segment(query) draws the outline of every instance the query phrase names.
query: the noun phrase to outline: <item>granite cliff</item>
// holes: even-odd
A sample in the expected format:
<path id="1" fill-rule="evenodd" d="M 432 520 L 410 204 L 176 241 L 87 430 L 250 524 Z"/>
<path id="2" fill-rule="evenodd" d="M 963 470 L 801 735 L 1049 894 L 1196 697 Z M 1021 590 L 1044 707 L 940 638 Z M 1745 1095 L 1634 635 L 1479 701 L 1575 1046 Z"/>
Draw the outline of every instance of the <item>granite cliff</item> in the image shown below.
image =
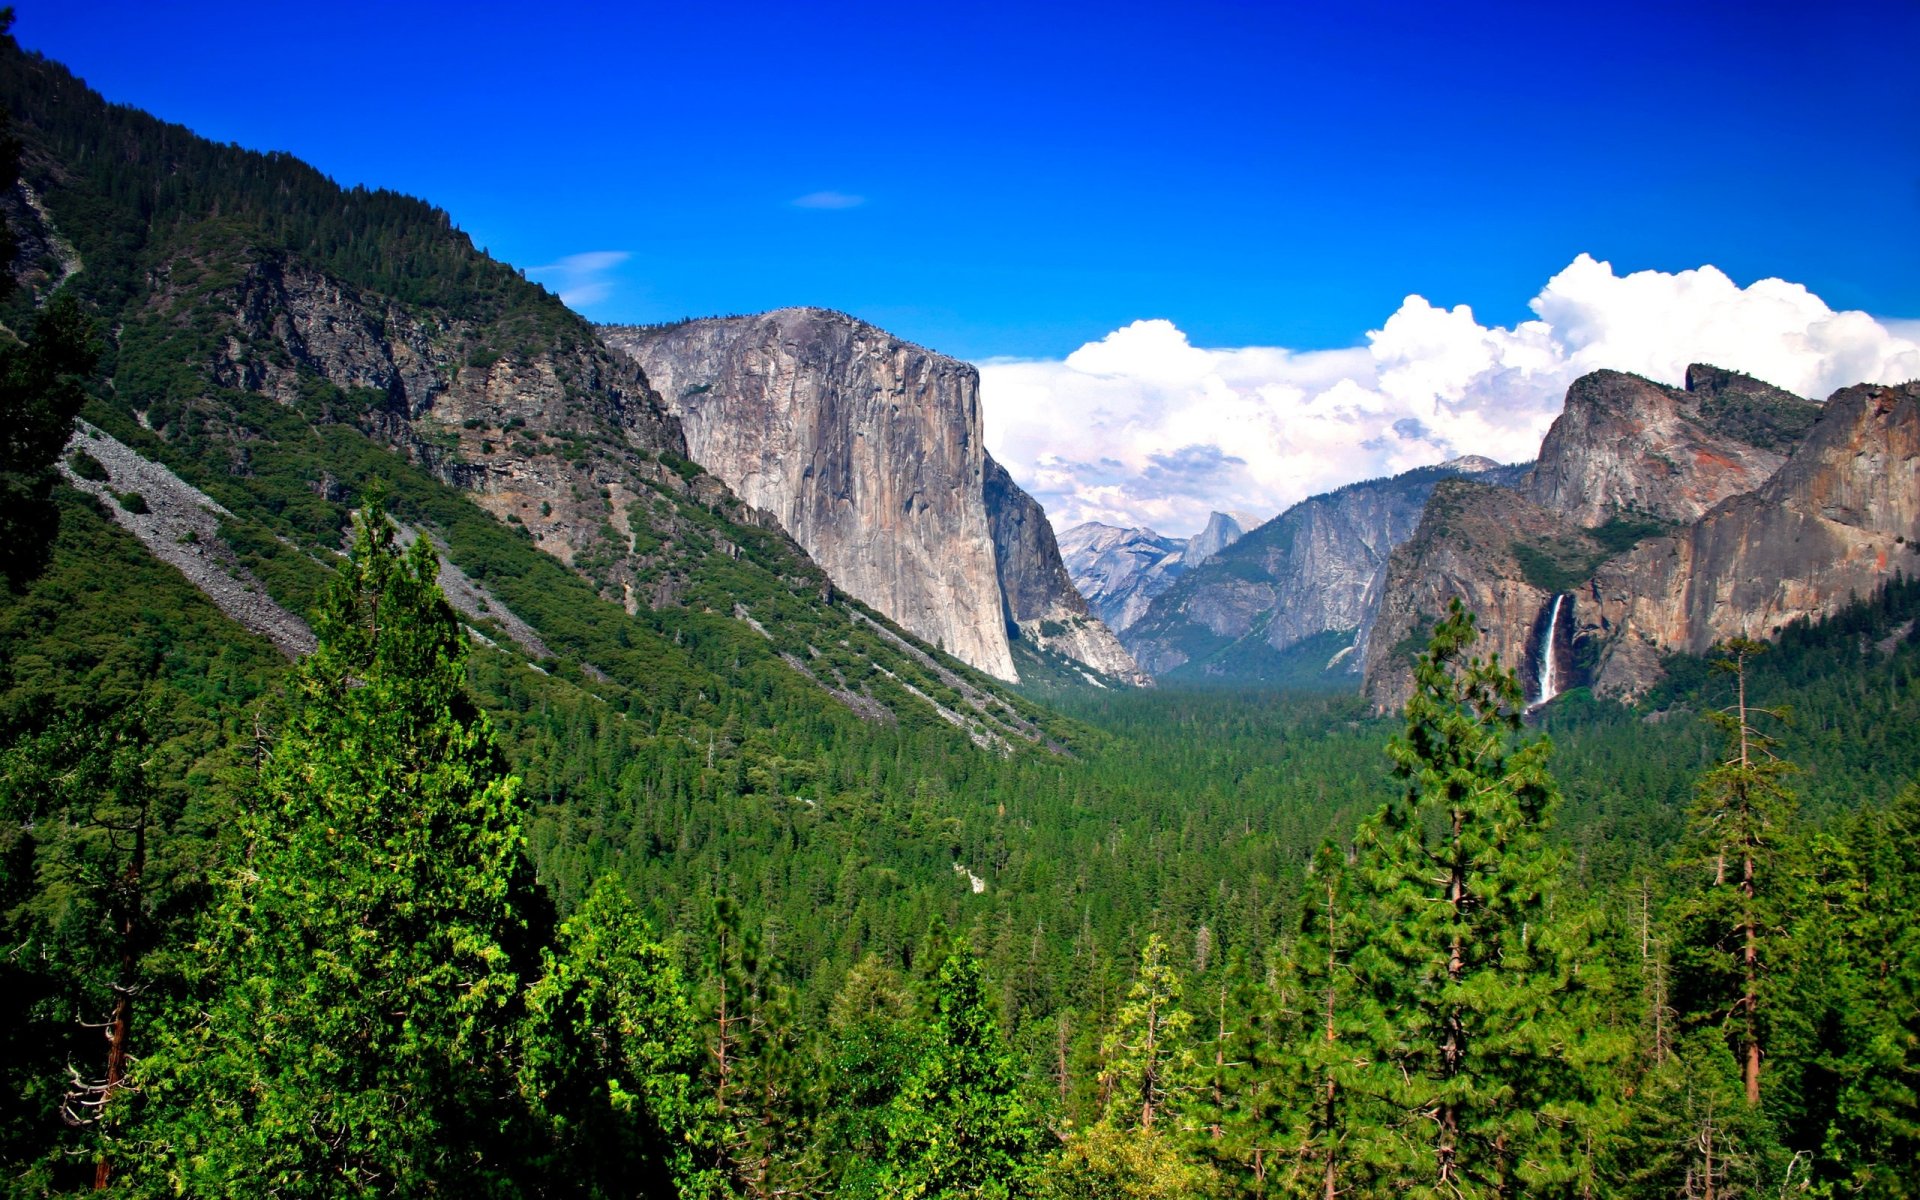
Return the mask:
<path id="1" fill-rule="evenodd" d="M 1009 632 L 1035 649 L 1059 655 L 1136 686 L 1151 686 L 1151 677 L 1140 671 L 1110 629 L 1092 612 L 1065 567 L 1056 538 L 1040 504 L 1017 486 L 1005 469 L 987 455 L 984 494 L 994 541 L 997 574 Z"/>
<path id="2" fill-rule="evenodd" d="M 1603 564 L 1582 594 L 1577 636 L 1595 639 L 1603 650 L 1590 675 L 1597 691 L 1632 695 L 1656 678 L 1660 651 L 1702 652 L 1727 636 L 1770 637 L 1790 621 L 1827 615 L 1855 596 L 1866 596 L 1896 573 L 1920 574 L 1920 383 L 1894 387 L 1862 385 L 1841 390 L 1828 400 L 1815 425 L 1778 471 L 1755 491 L 1724 500 L 1684 530 L 1643 544 Z"/>
<path id="3" fill-rule="evenodd" d="M 1059 652 L 1107 675 L 1131 679 L 1138 675 L 1129 657 L 1071 586 L 1043 513 L 988 456 L 983 445 L 976 370 L 839 313 L 791 307 L 758 316 L 697 320 L 664 327 L 607 327 L 602 340 L 645 370 L 685 429 L 689 454 L 754 506 L 769 513 L 842 588 L 953 655 L 1002 679 L 1018 679 L 1010 636 Z"/>
<path id="4" fill-rule="evenodd" d="M 1148 528 L 1124 529 L 1095 522 L 1083 523 L 1060 536 L 1062 558 L 1076 588 L 1106 625 L 1124 641 L 1124 631 L 1143 615 L 1152 599 L 1174 583 L 1186 570 L 1209 559 L 1236 542 L 1259 522 L 1241 514 L 1212 512 L 1203 530 L 1187 539 L 1165 537 Z"/>
<path id="5" fill-rule="evenodd" d="M 1685 389 L 1669 388 L 1637 376 L 1604 370 L 1584 376 L 1570 385 L 1563 410 L 1543 440 L 1538 461 L 1523 487 L 1530 499 L 1584 526 L 1597 526 L 1611 517 L 1627 515 L 1679 523 L 1693 522 L 1721 500 L 1755 489 L 1775 472 L 1818 415 L 1820 406 L 1746 376 L 1697 364 L 1687 369 Z"/>
<path id="6" fill-rule="evenodd" d="M 983 746 L 1045 740 L 1026 703 L 911 639 L 833 584 L 775 522 L 689 459 L 681 426 L 636 364 L 612 351 L 556 297 L 476 248 L 442 210 L 393 192 L 342 188 L 299 160 L 214 143 L 97 96 L 59 66 L 0 41 L 0 101 L 21 141 L 21 183 L 0 195 L 24 305 L 56 283 L 98 316 L 107 348 L 67 478 L 237 621 L 293 653 L 311 644 L 301 618 L 338 553 L 351 507 L 379 480 L 408 536 L 430 536 L 442 549 L 442 582 L 480 640 L 522 657 L 529 670 L 615 691 L 661 720 L 684 720 L 737 679 L 837 722 L 944 721 Z"/>

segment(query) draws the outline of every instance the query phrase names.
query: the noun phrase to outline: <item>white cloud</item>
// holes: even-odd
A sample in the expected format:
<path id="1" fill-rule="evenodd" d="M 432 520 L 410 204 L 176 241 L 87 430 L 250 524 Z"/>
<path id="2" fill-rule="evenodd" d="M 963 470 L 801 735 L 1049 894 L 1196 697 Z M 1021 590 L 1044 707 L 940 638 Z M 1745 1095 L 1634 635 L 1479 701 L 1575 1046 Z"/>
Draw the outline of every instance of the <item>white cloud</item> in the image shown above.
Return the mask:
<path id="1" fill-rule="evenodd" d="M 1091 519 L 1184 534 L 1197 530 L 1212 510 L 1275 514 L 1301 498 L 1355 481 L 1475 453 L 1507 462 L 1532 458 L 1572 379 L 1600 367 L 1625 370 L 1678 386 L 1689 362 L 1714 362 L 1818 399 L 1849 383 L 1920 378 L 1920 322 L 1881 321 L 1860 312 L 1834 312 L 1803 286 L 1767 278 L 1742 289 L 1717 268 L 1615 275 L 1610 265 L 1583 254 L 1550 280 L 1530 304 L 1536 318 L 1508 328 L 1482 326 L 1464 304 L 1447 310 L 1412 295 L 1359 348 L 1301 352 L 1278 347 L 1198 349 L 1168 320 L 1139 320 L 1056 361 L 989 361 L 980 365 L 988 448 L 1043 503 L 1058 530 Z"/>
<path id="2" fill-rule="evenodd" d="M 566 256 L 552 264 L 526 269 L 529 277 L 547 282 L 557 293 L 564 304 L 577 310 L 605 300 L 612 293 L 612 281 L 606 277 L 613 269 L 632 256 L 626 251 L 591 251 Z"/>
<path id="3" fill-rule="evenodd" d="M 828 190 L 809 193 L 796 198 L 790 202 L 792 207 L 805 209 L 828 210 L 845 210 L 863 205 L 867 201 L 864 196 Z"/>

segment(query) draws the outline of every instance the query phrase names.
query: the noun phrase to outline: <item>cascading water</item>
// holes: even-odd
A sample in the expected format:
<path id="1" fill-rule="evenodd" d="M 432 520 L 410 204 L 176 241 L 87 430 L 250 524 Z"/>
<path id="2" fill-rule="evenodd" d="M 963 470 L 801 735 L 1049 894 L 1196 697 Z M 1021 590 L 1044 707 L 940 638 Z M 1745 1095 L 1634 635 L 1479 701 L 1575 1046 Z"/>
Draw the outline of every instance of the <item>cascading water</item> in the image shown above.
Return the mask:
<path id="1" fill-rule="evenodd" d="M 1559 691 L 1555 660 L 1559 612 L 1567 595 L 1556 594 L 1543 637 L 1543 649 L 1537 695 L 1531 707 L 1538 708 L 1552 699 Z"/>

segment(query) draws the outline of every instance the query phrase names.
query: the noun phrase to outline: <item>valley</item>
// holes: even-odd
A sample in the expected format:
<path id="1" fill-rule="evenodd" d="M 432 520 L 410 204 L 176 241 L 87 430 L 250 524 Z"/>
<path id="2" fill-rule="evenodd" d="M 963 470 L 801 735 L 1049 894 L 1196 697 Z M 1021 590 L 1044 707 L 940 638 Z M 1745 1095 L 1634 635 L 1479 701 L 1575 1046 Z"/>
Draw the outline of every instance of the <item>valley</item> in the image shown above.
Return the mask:
<path id="1" fill-rule="evenodd" d="M 1859 382 L 1818 398 L 1701 362 L 1675 386 L 1604 366 L 1575 376 L 1530 463 L 1461 454 L 1310 496 L 1275 514 L 1217 511 L 1190 537 L 1089 519 L 1063 529 L 988 447 L 979 368 L 831 308 L 599 325 L 483 249 L 428 201 L 334 181 L 295 157 L 216 142 L 122 104 L 4 37 L 0 89 L 19 168 L 5 189 L 6 586 L 0 590 L 0 1076 L 0 1173 L 12 1195 L 1122 1196 L 1911 1195 L 1920 1019 L 1920 383 Z"/>

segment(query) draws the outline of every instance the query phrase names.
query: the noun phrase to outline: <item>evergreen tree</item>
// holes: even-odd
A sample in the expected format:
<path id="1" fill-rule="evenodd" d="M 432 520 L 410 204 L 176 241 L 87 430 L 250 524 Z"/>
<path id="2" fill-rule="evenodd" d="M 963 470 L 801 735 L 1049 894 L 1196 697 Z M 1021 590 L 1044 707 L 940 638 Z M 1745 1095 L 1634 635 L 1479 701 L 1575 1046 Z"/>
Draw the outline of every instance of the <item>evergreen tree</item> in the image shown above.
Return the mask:
<path id="1" fill-rule="evenodd" d="M 956 941 L 934 982 L 933 1017 L 921 1057 L 908 1074 L 884 1119 L 882 1192 L 893 1197 L 1015 1197 L 1029 1194 L 1036 1169 L 1041 1126 L 1021 1092 L 1018 1070 L 1003 1043 L 985 989 L 981 966 L 964 940 Z"/>
<path id="2" fill-rule="evenodd" d="M 1764 643 L 1734 638 L 1723 645 L 1716 667 L 1734 677 L 1734 703 L 1708 717 L 1728 737 L 1725 757 L 1701 778 L 1678 864 L 1694 883 L 1677 912 L 1682 936 L 1678 952 L 1685 990 L 1682 1006 L 1689 1022 L 1721 1027 L 1740 1066 L 1747 1103 L 1760 1104 L 1762 1066 L 1769 1025 L 1770 951 L 1783 897 L 1773 872 L 1779 841 L 1793 813 L 1794 802 L 1782 779 L 1794 768 L 1774 753 L 1776 742 L 1753 724 L 1761 716 L 1780 718 L 1782 712 L 1750 705 L 1747 692 L 1750 662 L 1767 648 Z"/>
<path id="3" fill-rule="evenodd" d="M 18 837 L 0 858 L 0 895 L 19 897 L 34 883 L 42 889 L 39 897 L 6 913 L 5 1011 L 4 1061 L 9 1084 L 0 1137 L 30 1144 L 65 1124 L 68 1153 L 78 1153 L 74 1132 L 92 1149 L 94 1186 L 105 1187 L 114 1176 L 113 1147 L 126 1116 L 125 1087 L 129 1065 L 144 1048 L 147 1018 L 141 998 L 165 969 L 149 960 L 156 943 L 155 910 L 191 884 L 193 867 L 152 851 L 172 813 L 151 778 L 158 720 L 149 702 L 61 716 L 46 733 L 0 753 L 0 810 Z"/>
<path id="4" fill-rule="evenodd" d="M 1745 1101 L 1739 1068 L 1718 1034 L 1706 1029 L 1685 1036 L 1660 1065 L 1642 1077 L 1623 1137 L 1612 1147 L 1609 1194 L 1654 1200 L 1678 1197 L 1706 1200 L 1734 1200 L 1779 1194 L 1784 1160 L 1765 1115 Z M 1797 1182 L 1808 1182 L 1804 1169 Z"/>
<path id="5" fill-rule="evenodd" d="M 232 869 L 203 954 L 211 977 L 207 1008 L 137 1073 L 151 1115 L 144 1131 L 150 1187 L 209 1195 L 504 1194 L 530 1155 L 513 1045 L 546 922 L 520 832 L 523 807 L 490 728 L 462 691 L 466 635 L 435 584 L 437 561 L 425 537 L 403 554 L 377 506 L 358 523 L 352 552 L 326 592 L 315 623 L 320 645 L 295 671 L 287 723 L 260 774 L 243 857 Z"/>
<path id="6" fill-rule="evenodd" d="M 1177 1113 L 1177 1107 L 1192 1096 L 1199 1072 L 1191 1042 L 1194 1017 L 1181 1006 L 1182 986 L 1178 975 L 1169 962 L 1165 942 L 1157 933 L 1150 935 L 1141 952 L 1137 974 L 1103 1044 L 1102 1092 L 1106 1099 L 1105 1121 L 1119 1128 L 1151 1128 Z"/>
<path id="7" fill-rule="evenodd" d="M 0 577 L 16 589 L 43 570 L 58 522 L 58 511 L 50 499 L 57 476 L 54 465 L 72 433 L 74 419 L 86 399 L 82 378 L 91 371 L 100 351 L 91 323 L 70 293 L 61 292 L 36 313 L 23 339 L 0 330 Z M 12 275 L 0 265 L 0 280 L 11 286 Z"/>
<path id="8" fill-rule="evenodd" d="M 1351 872 L 1339 847 L 1327 845 L 1315 857 L 1302 911 L 1300 931 L 1286 965 L 1289 1007 L 1280 1026 L 1287 1032 L 1283 1051 L 1269 1068 L 1267 1124 L 1272 1128 L 1262 1173 L 1279 1195 L 1331 1199 L 1351 1191 L 1360 1182 L 1364 1165 L 1349 1142 L 1364 1141 L 1363 1125 L 1382 1116 L 1367 1110 L 1366 1034 L 1381 1021 L 1358 988 L 1351 964 L 1361 936 L 1354 915 Z"/>
<path id="9" fill-rule="evenodd" d="M 603 878 L 559 931 L 559 949 L 543 954 L 545 971 L 527 997 L 528 1023 L 521 1067 L 523 1087 L 548 1125 L 551 1143 L 542 1173 L 553 1179 L 579 1179 L 582 1195 L 713 1195 L 719 1184 L 709 1102 L 697 1087 L 704 1057 L 694 1013 L 669 950 L 652 939 L 622 884 L 610 875 Z"/>
<path id="10" fill-rule="evenodd" d="M 1472 616 L 1456 600 L 1417 662 L 1404 735 L 1388 749 L 1405 791 L 1360 828 L 1356 841 L 1362 935 L 1352 963 L 1369 997 L 1369 1090 L 1385 1098 L 1391 1109 L 1367 1135 L 1370 1164 L 1411 1196 L 1458 1197 L 1544 1195 L 1571 1188 L 1586 1166 L 1584 1129 L 1606 1060 L 1618 1052 L 1596 1019 L 1594 987 L 1601 972 L 1585 958 L 1580 927 L 1555 911 L 1554 888 L 1561 857 L 1544 840 L 1559 794 L 1545 766 L 1550 747 L 1544 739 L 1517 743 L 1523 697 L 1511 671 L 1466 653 L 1476 635 Z"/>
<path id="11" fill-rule="evenodd" d="M 828 1020 L 831 1043 L 831 1102 L 826 1133 L 828 1157 L 836 1168 L 835 1195 L 851 1197 L 877 1194 L 886 1115 L 905 1077 L 920 1055 L 919 1016 L 902 977 L 875 954 L 856 963 L 830 1005 Z"/>
<path id="12" fill-rule="evenodd" d="M 1920 786 L 1908 786 L 1887 810 L 1863 813 L 1855 822 L 1849 840 L 1858 872 L 1859 896 L 1846 926 L 1796 930 L 1796 941 L 1816 943 L 1806 974 L 1831 973 L 1836 950 L 1849 958 L 1844 973 L 1849 992 L 1840 1024 L 1846 1050 L 1831 1063 L 1835 1083 L 1834 1112 L 1818 1150 L 1824 1187 L 1832 1195 L 1894 1199 L 1920 1195 L 1920 1176 L 1912 1168 L 1920 1159 L 1920 921 Z M 1821 936 L 1844 938 L 1841 947 L 1817 946 Z"/>
<path id="13" fill-rule="evenodd" d="M 1124 1130 L 1101 1122 L 1068 1135 L 1039 1178 L 1035 1194 L 1043 1200 L 1186 1200 L 1222 1194 L 1222 1181 L 1205 1163 L 1193 1161 L 1183 1153 L 1176 1140 L 1161 1129 L 1139 1127 Z"/>

